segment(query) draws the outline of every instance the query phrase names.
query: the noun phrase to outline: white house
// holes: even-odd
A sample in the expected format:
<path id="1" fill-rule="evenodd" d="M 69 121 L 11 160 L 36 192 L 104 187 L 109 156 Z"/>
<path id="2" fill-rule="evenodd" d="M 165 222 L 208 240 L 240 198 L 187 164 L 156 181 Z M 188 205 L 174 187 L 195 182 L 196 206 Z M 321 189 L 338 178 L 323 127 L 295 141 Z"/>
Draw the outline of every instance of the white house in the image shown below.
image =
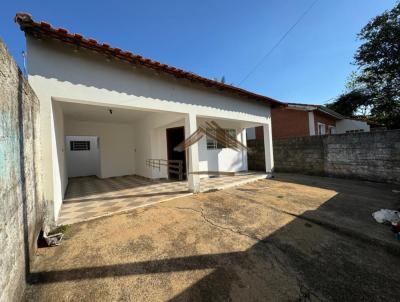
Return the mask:
<path id="1" fill-rule="evenodd" d="M 347 133 L 366 132 L 370 132 L 370 125 L 366 121 L 354 119 L 355 118 L 345 118 L 336 122 L 336 129 L 337 133 Z"/>
<path id="2" fill-rule="evenodd" d="M 58 217 L 69 177 L 89 175 L 96 175 L 100 178 L 105 178 L 124 175 L 137 175 L 149 178 L 166 178 L 171 177 L 166 169 L 155 169 L 146 164 L 146 160 L 173 160 L 175 145 L 186 138 L 207 121 L 215 121 L 236 136 L 239 141 L 246 145 L 246 127 L 264 126 L 266 172 L 271 173 L 273 169 L 271 126 L 271 106 L 283 106 L 280 102 L 245 90 L 208 79 L 98 42 L 50 25 L 44 22 L 34 22 L 29 14 L 17 14 L 15 20 L 26 34 L 28 78 L 40 101 L 41 111 L 41 131 L 44 187 L 46 199 L 54 202 L 54 219 Z M 185 162 L 189 190 L 197 191 L 202 173 L 191 172 L 247 171 L 247 154 L 245 150 L 238 151 L 219 147 L 214 141 L 203 138 L 180 157 Z M 75 150 L 87 151 L 79 154 Z"/>

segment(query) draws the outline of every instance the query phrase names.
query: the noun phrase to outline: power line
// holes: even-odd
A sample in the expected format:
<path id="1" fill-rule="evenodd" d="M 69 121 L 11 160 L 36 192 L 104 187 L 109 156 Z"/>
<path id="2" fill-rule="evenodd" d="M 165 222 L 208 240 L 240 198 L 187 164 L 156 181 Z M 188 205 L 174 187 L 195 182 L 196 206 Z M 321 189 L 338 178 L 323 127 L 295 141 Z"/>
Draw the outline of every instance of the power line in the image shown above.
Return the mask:
<path id="1" fill-rule="evenodd" d="M 296 21 L 285 33 L 275 45 L 264 55 L 261 59 L 252 69 L 239 83 L 238 85 L 240 85 L 248 79 L 258 68 L 265 60 L 265 59 L 271 55 L 274 50 L 278 47 L 289 34 L 302 20 L 310 11 L 315 5 L 319 0 L 316 0 L 312 2 L 312 3 L 302 14 Z"/>

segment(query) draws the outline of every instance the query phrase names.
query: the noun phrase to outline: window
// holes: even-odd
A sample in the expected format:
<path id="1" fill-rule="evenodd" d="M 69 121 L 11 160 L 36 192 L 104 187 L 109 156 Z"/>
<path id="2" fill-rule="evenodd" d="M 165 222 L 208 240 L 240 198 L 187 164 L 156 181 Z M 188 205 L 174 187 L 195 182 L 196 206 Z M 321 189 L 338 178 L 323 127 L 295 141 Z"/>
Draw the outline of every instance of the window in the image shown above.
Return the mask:
<path id="1" fill-rule="evenodd" d="M 328 133 L 331 134 L 335 134 L 336 132 L 336 128 L 333 126 L 328 126 Z"/>
<path id="2" fill-rule="evenodd" d="M 325 135 L 325 124 L 321 123 L 318 123 L 318 135 Z"/>
<path id="3" fill-rule="evenodd" d="M 364 129 L 356 129 L 352 130 L 347 130 L 346 133 L 355 133 L 364 132 Z"/>
<path id="4" fill-rule="evenodd" d="M 208 150 L 219 149 L 223 149 L 224 147 L 224 146 L 213 139 L 207 137 L 207 148 Z M 225 135 L 227 134 L 232 137 L 236 139 L 236 130 L 234 129 L 224 129 Z M 215 134 L 215 130 L 208 129 L 208 131 L 213 131 Z"/>
<path id="5" fill-rule="evenodd" d="M 89 151 L 90 149 L 90 141 L 70 141 L 70 150 L 73 151 Z"/>

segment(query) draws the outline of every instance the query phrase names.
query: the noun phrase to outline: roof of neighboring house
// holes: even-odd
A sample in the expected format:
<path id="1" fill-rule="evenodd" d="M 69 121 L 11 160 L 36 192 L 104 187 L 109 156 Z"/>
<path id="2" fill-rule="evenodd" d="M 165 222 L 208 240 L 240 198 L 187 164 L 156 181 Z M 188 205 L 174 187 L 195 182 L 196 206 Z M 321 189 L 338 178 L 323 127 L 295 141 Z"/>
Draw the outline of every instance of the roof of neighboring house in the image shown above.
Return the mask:
<path id="1" fill-rule="evenodd" d="M 105 43 L 99 43 L 96 39 L 86 38 L 79 34 L 75 33 L 71 33 L 67 30 L 63 28 L 56 28 L 45 22 L 35 22 L 30 14 L 24 13 L 16 13 L 15 20 L 20 26 L 21 30 L 37 38 L 50 38 L 62 41 L 67 44 L 75 45 L 78 47 L 94 51 L 109 57 L 113 57 L 130 63 L 147 67 L 160 72 L 169 74 L 179 78 L 183 78 L 203 85 L 207 87 L 212 87 L 240 95 L 249 98 L 265 102 L 272 106 L 286 106 L 286 104 L 271 98 L 258 94 L 230 85 L 206 78 L 190 72 L 146 58 L 136 54 L 116 48 L 110 47 L 110 45 Z"/>
<path id="2" fill-rule="evenodd" d="M 305 110 L 310 111 L 316 110 L 328 115 L 329 115 L 337 119 L 345 119 L 348 118 L 340 114 L 335 111 L 330 109 L 325 106 L 321 105 L 308 104 L 294 103 L 286 103 L 288 104 L 288 108 L 295 109 Z"/>

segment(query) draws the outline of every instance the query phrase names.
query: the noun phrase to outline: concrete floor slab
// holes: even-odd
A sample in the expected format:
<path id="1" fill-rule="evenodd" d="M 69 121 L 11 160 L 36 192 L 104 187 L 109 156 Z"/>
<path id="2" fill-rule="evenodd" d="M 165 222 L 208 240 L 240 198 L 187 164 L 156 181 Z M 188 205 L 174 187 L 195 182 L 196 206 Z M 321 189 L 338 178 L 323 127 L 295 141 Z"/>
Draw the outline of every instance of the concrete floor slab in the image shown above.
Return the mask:
<path id="1" fill-rule="evenodd" d="M 39 249 L 32 264 L 31 281 L 27 294 L 27 301 L 257 301 L 398 301 L 400 273 L 400 244 L 394 237 L 389 227 L 376 223 L 370 213 L 381 208 L 396 209 L 400 207 L 399 195 L 392 191 L 400 189 L 394 185 L 330 178 L 281 174 L 272 180 L 262 180 L 224 190 L 187 196 L 129 212 L 71 226 L 67 231 L 61 246 Z"/>
<path id="2" fill-rule="evenodd" d="M 57 224 L 64 225 L 95 219 L 138 208 L 155 204 L 191 194 L 188 189 L 187 181 L 152 180 L 132 175 L 126 176 L 101 179 L 94 176 L 84 177 L 70 178 L 65 197 Z M 200 188 L 202 192 L 213 190 L 219 190 L 265 178 L 265 174 L 261 173 L 250 173 L 242 173 L 232 176 L 225 176 L 201 179 Z"/>

